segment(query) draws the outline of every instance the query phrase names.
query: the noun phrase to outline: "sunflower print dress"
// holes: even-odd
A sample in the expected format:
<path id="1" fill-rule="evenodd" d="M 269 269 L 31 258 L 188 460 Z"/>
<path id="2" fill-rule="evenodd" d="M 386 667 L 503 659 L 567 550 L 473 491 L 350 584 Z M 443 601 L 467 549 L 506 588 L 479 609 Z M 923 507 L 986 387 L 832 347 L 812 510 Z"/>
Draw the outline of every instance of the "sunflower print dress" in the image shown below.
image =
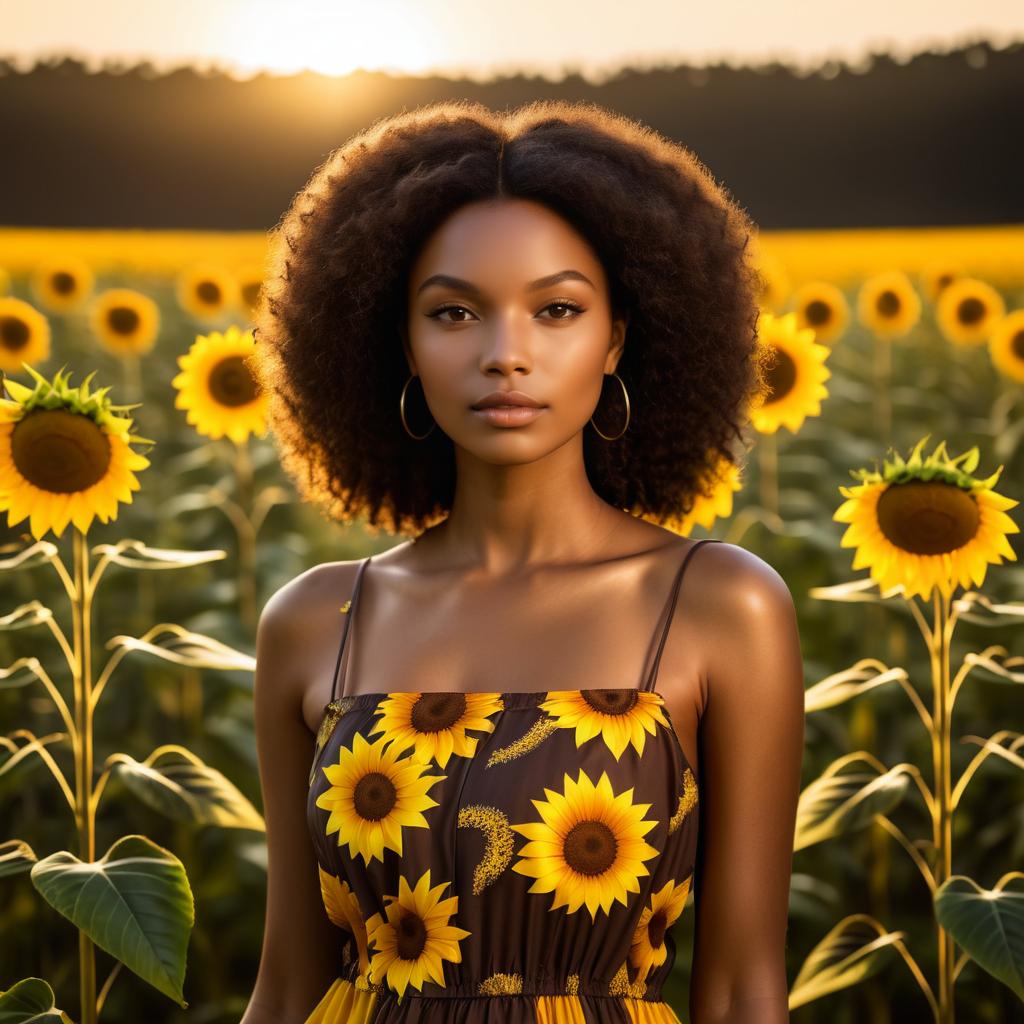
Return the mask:
<path id="1" fill-rule="evenodd" d="M 689 547 L 675 578 L 665 624 L 650 674 L 640 688 L 514 692 L 383 692 L 334 697 L 324 710 L 311 768 L 307 812 L 326 915 L 340 931 L 338 974 L 305 1024 L 678 1024 L 681 1019 L 660 994 L 676 957 L 672 931 L 690 892 L 697 842 L 697 785 L 661 696 L 653 687 L 685 566 L 705 539 Z M 339 666 L 368 557 L 358 568 L 338 656 Z"/>

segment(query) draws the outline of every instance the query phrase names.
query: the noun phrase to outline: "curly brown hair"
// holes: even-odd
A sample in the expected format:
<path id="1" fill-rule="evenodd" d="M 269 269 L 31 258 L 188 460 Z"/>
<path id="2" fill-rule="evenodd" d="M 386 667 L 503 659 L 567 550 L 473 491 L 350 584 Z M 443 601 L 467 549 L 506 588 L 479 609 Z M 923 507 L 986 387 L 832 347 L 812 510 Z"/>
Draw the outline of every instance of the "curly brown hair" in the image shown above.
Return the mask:
<path id="1" fill-rule="evenodd" d="M 764 390 L 764 357 L 756 340 L 761 282 L 747 246 L 757 228 L 694 154 L 650 129 L 593 103 L 540 100 L 500 114 L 474 101 L 445 101 L 381 119 L 331 153 L 315 171 L 270 233 L 267 273 L 255 318 L 256 352 L 251 363 L 261 389 L 269 394 L 269 418 L 285 467 L 303 496 L 332 519 L 348 522 L 362 516 L 368 529 L 415 535 L 448 514 L 455 488 L 454 443 L 440 430 L 418 443 L 405 432 L 398 414 L 399 396 L 408 373 L 399 334 L 407 314 L 407 275 L 423 243 L 453 212 L 472 201 L 515 196 L 548 205 L 589 242 L 606 270 L 613 313 L 628 312 L 629 328 L 617 370 L 631 397 L 630 429 L 612 444 L 585 430 L 584 452 L 587 475 L 597 495 L 616 507 L 661 524 L 687 514 L 699 493 L 708 494 L 725 461 L 737 463 L 732 442 L 742 438 L 750 400 Z M 607 423 L 622 423 L 621 389 L 608 388 L 620 406 L 601 414 Z"/>

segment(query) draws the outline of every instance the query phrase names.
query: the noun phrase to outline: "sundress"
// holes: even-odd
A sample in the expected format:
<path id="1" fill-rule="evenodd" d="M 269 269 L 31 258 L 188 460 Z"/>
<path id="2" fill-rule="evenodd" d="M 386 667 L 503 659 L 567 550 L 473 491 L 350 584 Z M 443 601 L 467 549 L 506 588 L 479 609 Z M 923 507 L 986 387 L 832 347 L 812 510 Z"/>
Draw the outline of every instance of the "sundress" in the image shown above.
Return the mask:
<path id="1" fill-rule="evenodd" d="M 698 837 L 697 784 L 655 681 L 685 567 L 706 538 L 689 547 L 672 583 L 665 622 L 650 673 L 639 687 L 515 692 L 374 692 L 337 696 L 339 673 L 368 557 L 359 564 L 342 632 L 331 700 L 324 709 L 310 773 L 307 812 L 326 915 L 340 931 L 338 972 L 305 1024 L 682 1024 L 661 991 L 676 958 L 673 930 L 690 893 Z"/>

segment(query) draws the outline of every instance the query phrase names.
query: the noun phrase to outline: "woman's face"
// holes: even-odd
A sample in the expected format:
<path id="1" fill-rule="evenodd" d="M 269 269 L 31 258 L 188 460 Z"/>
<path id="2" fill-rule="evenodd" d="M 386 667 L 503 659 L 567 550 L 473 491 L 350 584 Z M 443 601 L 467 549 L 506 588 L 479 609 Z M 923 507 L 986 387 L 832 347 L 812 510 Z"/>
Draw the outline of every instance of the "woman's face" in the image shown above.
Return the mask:
<path id="1" fill-rule="evenodd" d="M 612 319 L 606 277 L 598 257 L 570 224 L 543 205 L 522 198 L 473 202 L 457 211 L 430 237 L 409 274 L 407 356 L 411 373 L 419 374 L 431 416 L 457 446 L 492 464 L 528 463 L 553 451 L 581 432 L 598 404 L 604 375 L 615 371 L 624 341 L 626 322 Z M 536 401 L 541 408 L 476 410 L 474 405 L 494 391 L 519 391 Z M 409 384 L 405 413 L 412 432 L 422 434 L 429 426 L 417 385 Z M 616 433 L 622 426 L 597 416 L 597 423 L 605 433 Z"/>

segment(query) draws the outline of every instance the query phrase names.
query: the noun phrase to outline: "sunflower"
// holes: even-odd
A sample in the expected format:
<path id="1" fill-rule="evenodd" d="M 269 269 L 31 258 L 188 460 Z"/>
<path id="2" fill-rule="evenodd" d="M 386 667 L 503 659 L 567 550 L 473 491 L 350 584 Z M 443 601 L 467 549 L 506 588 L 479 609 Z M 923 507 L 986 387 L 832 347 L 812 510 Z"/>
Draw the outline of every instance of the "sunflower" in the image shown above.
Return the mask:
<path id="1" fill-rule="evenodd" d="M 464 757 L 473 757 L 479 738 L 467 736 L 467 730 L 491 732 L 495 727 L 488 717 L 503 709 L 501 693 L 481 693 L 393 692 L 381 701 L 375 713 L 382 717 L 369 734 L 384 733 L 387 742 L 394 742 L 399 754 L 411 746 L 415 748 L 415 756 L 428 763 L 433 757 L 441 768 L 445 768 L 452 754 Z"/>
<path id="2" fill-rule="evenodd" d="M 94 285 L 94 275 L 89 265 L 84 261 L 71 257 L 63 257 L 57 260 L 48 261 L 37 266 L 31 275 L 30 284 L 37 300 L 42 305 L 54 312 L 64 313 L 78 308 L 92 292 Z"/>
<path id="3" fill-rule="evenodd" d="M 993 286 L 979 279 L 966 277 L 955 280 L 943 290 L 936 304 L 936 318 L 940 329 L 947 340 L 963 346 L 972 346 L 984 343 L 1005 314 L 1005 304 L 1001 295 Z"/>
<path id="4" fill-rule="evenodd" d="M 150 461 L 130 448 L 128 442 L 156 443 L 129 433 L 132 420 L 115 412 L 135 407 L 113 405 L 106 396 L 107 387 L 89 394 L 90 373 L 79 387 L 70 387 L 69 376 L 58 370 L 52 383 L 27 366 L 37 383 L 34 390 L 8 378 L 5 383 L 14 400 L 0 399 L 0 510 L 6 510 L 9 526 L 29 517 L 31 534 L 38 540 L 50 529 L 59 537 L 70 520 L 84 534 L 96 515 L 105 523 L 116 518 L 118 501 L 129 503 L 140 486 L 132 471 L 147 467 Z"/>
<path id="5" fill-rule="evenodd" d="M 118 356 L 143 354 L 151 350 L 155 343 L 160 324 L 159 308 L 151 298 L 135 290 L 127 288 L 113 288 L 105 291 L 96 297 L 90 308 L 90 324 L 96 336 L 105 349 Z"/>
<path id="6" fill-rule="evenodd" d="M 783 425 L 793 432 L 797 432 L 807 416 L 820 414 L 821 400 L 829 395 L 824 383 L 832 374 L 824 364 L 832 351 L 828 346 L 817 343 L 813 329 L 799 328 L 797 315 L 791 311 L 780 318 L 763 311 L 759 317 L 758 334 L 761 344 L 768 347 L 773 357 L 766 374 L 768 389 L 766 394 L 758 395 L 750 404 L 750 420 L 759 433 L 773 434 Z"/>
<path id="7" fill-rule="evenodd" d="M 882 591 L 901 586 L 906 599 L 918 594 L 927 600 L 935 586 L 948 598 L 956 585 L 982 585 L 988 563 L 999 564 L 1003 558 L 1017 559 L 1006 537 L 1020 530 L 1005 512 L 1019 503 L 991 490 L 1003 467 L 984 480 L 971 476 L 978 463 L 978 446 L 951 460 L 942 441 L 926 459 L 920 453 L 930 434 L 919 441 L 906 462 L 895 451 L 892 463 L 884 459 L 882 472 L 857 469 L 850 474 L 863 481 L 858 486 L 838 488 L 847 500 L 834 512 L 833 520 L 850 524 L 841 541 L 841 547 L 857 546 L 853 569 L 868 567 Z"/>
<path id="8" fill-rule="evenodd" d="M 549 691 L 539 706 L 554 719 L 553 725 L 559 728 L 574 729 L 577 748 L 599 735 L 618 761 L 628 745 L 632 744 L 638 755 L 642 755 L 645 743 L 645 731 L 656 735 L 657 724 L 669 727 L 661 709 L 665 699 L 656 692 L 643 692 L 634 687 L 619 689 L 568 690 Z"/>
<path id="9" fill-rule="evenodd" d="M 322 866 L 318 865 L 321 893 L 325 909 L 330 920 L 335 925 L 352 933 L 356 943 L 359 957 L 359 972 L 365 979 L 369 970 L 368 936 L 367 929 L 357 897 L 347 881 L 324 870 Z"/>
<path id="10" fill-rule="evenodd" d="M 809 328 L 814 331 L 816 340 L 825 344 L 832 345 L 841 337 L 849 323 L 850 315 L 849 305 L 842 291 L 833 284 L 823 281 L 812 281 L 798 287 L 791 298 L 792 311 L 796 314 L 798 327 L 802 329 Z"/>
<path id="11" fill-rule="evenodd" d="M 428 765 L 415 757 L 399 757 L 397 749 L 383 738 L 370 744 L 361 733 L 355 733 L 352 748 L 341 747 L 338 762 L 324 766 L 323 771 L 332 785 L 317 797 L 316 806 L 331 812 L 325 828 L 327 836 L 337 831 L 339 848 L 347 842 L 350 856 L 361 855 L 368 865 L 374 857 L 382 861 L 385 846 L 402 855 L 402 827 L 429 827 L 422 812 L 438 803 L 426 794 L 428 789 L 448 776 L 425 775 Z"/>
<path id="12" fill-rule="evenodd" d="M 898 269 L 875 275 L 864 282 L 859 291 L 857 303 L 859 320 L 879 338 L 892 339 L 905 336 L 920 319 L 921 309 L 921 300 L 906 274 Z"/>
<path id="13" fill-rule="evenodd" d="M 0 369 L 7 373 L 21 372 L 23 364 L 36 364 L 49 358 L 51 334 L 49 322 L 45 316 L 29 303 L 16 297 L 0 297 Z"/>
<path id="14" fill-rule="evenodd" d="M 176 284 L 177 296 L 180 306 L 199 320 L 217 321 L 238 304 L 238 281 L 225 268 L 205 263 L 186 268 L 178 277 Z"/>
<path id="15" fill-rule="evenodd" d="M 371 962 L 371 978 L 376 983 L 385 983 L 398 992 L 399 1001 L 409 984 L 421 991 L 425 981 L 432 981 L 441 986 L 445 985 L 442 960 L 460 964 L 462 958 L 459 942 L 472 933 L 449 922 L 457 911 L 458 895 L 441 900 L 441 893 L 451 884 L 446 881 L 430 888 L 430 871 L 429 867 L 412 889 L 404 875 L 399 875 L 399 896 L 386 895 L 385 919 L 377 912 L 367 922 L 369 941 L 376 947 Z"/>
<path id="16" fill-rule="evenodd" d="M 993 332 L 988 341 L 990 355 L 993 365 L 1005 375 L 1018 382 L 1024 382 L 1024 309 L 1018 309 L 1006 315 Z"/>
<path id="17" fill-rule="evenodd" d="M 576 782 L 565 773 L 562 793 L 545 788 L 546 801 L 531 800 L 544 820 L 510 826 L 530 840 L 519 851 L 520 858 L 511 870 L 536 879 L 528 891 L 532 893 L 555 892 L 551 910 L 565 905 L 571 914 L 585 904 L 594 920 L 599 907 L 607 913 L 616 900 L 627 906 L 626 892 L 639 892 L 639 876 L 651 873 L 642 862 L 657 856 L 659 851 L 642 838 L 658 822 L 642 818 L 652 804 L 633 804 L 633 787 L 616 796 L 605 771 L 595 785 L 582 768 Z"/>
<path id="18" fill-rule="evenodd" d="M 760 253 L 756 260 L 756 266 L 761 276 L 761 290 L 757 298 L 761 308 L 773 312 L 780 310 L 790 291 L 790 283 L 784 267 L 779 259 Z"/>
<path id="19" fill-rule="evenodd" d="M 236 274 L 239 295 L 243 307 L 250 317 L 254 314 L 258 306 L 261 295 L 265 273 L 263 266 L 254 264 L 241 268 Z"/>
<path id="20" fill-rule="evenodd" d="M 963 266 L 943 260 L 928 264 L 920 272 L 919 278 L 924 293 L 931 302 L 936 302 L 942 292 L 955 280 L 960 277 L 966 276 Z"/>
<path id="21" fill-rule="evenodd" d="M 629 954 L 629 964 L 638 971 L 637 981 L 645 981 L 651 970 L 664 964 L 667 957 L 667 949 L 664 941 L 666 934 L 681 915 L 690 889 L 692 876 L 688 876 L 682 883 L 676 884 L 671 878 L 658 892 L 652 893 L 649 904 L 644 908 L 635 928 Z"/>
<path id="22" fill-rule="evenodd" d="M 692 507 L 685 515 L 672 517 L 661 525 L 682 536 L 690 536 L 695 525 L 710 530 L 718 519 L 728 519 L 733 513 L 733 495 L 742 489 L 740 466 L 722 457 L 712 475 L 712 482 L 709 495 L 702 493 L 695 494 Z M 659 522 L 653 517 L 641 516 L 655 522 Z"/>
<path id="23" fill-rule="evenodd" d="M 199 335 L 186 354 L 177 358 L 181 371 L 171 382 L 178 390 L 174 407 L 187 410 L 187 420 L 200 434 L 216 439 L 227 435 L 240 445 L 253 433 L 262 436 L 266 433 L 268 396 L 260 392 L 258 382 L 248 360 L 255 350 L 255 342 L 251 330 L 242 331 L 232 324 L 224 333 L 214 331 L 206 335 Z"/>

